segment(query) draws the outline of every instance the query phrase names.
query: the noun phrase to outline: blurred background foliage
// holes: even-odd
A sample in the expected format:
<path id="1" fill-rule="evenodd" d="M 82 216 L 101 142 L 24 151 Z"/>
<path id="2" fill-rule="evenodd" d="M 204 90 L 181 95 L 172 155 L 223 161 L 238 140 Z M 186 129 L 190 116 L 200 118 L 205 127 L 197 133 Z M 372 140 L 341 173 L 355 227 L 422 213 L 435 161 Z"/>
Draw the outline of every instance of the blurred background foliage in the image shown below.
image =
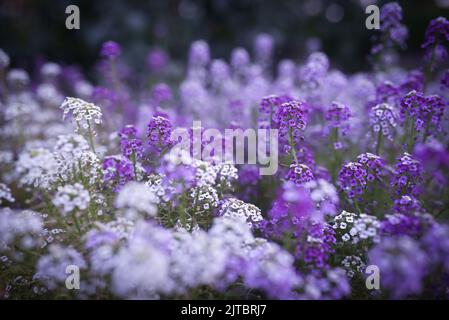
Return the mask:
<path id="1" fill-rule="evenodd" d="M 263 31 L 276 37 L 276 59 L 287 58 L 302 59 L 311 51 L 319 49 L 327 53 L 333 61 L 333 65 L 347 72 L 368 69 L 367 57 L 374 31 L 365 29 L 365 7 L 370 4 L 380 5 L 390 1 L 362 0 L 210 0 L 199 0 L 120 1 L 64 0 L 1 0 L 0 5 L 0 46 L 11 55 L 13 66 L 31 68 L 38 58 L 68 64 L 78 64 L 87 70 L 98 58 L 99 48 L 104 41 L 113 40 L 121 43 L 126 61 L 136 67 L 141 66 L 149 49 L 157 47 L 167 50 L 172 60 L 181 61 L 186 58 L 188 47 L 193 40 L 204 39 L 209 42 L 214 57 L 228 59 L 232 47 L 241 46 L 251 48 L 255 35 Z M 409 28 L 408 50 L 401 61 L 417 66 L 422 53 L 420 47 L 429 20 L 438 16 L 448 16 L 449 0 L 409 0 L 398 1 L 404 8 L 404 22 Z M 65 26 L 65 7 L 71 4 L 79 5 L 81 13 L 81 30 L 67 30 Z"/>

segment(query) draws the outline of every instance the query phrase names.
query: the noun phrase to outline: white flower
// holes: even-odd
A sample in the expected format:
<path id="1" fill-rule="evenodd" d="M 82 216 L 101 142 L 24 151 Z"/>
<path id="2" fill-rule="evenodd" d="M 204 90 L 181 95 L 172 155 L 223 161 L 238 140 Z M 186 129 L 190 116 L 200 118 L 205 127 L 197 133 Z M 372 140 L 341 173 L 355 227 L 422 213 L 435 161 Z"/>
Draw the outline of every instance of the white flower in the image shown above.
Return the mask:
<path id="1" fill-rule="evenodd" d="M 3 199 L 9 202 L 14 202 L 15 200 L 11 193 L 11 191 L 9 187 L 3 183 L 0 183 L 0 206 L 2 203 L 2 199 Z"/>
<path id="2" fill-rule="evenodd" d="M 100 107 L 92 103 L 87 102 L 79 98 L 67 97 L 63 102 L 60 107 L 63 111 L 63 121 L 70 112 L 74 120 L 85 129 L 89 129 L 91 125 L 91 121 L 96 124 L 101 124 L 102 120 L 102 113 Z"/>
<path id="3" fill-rule="evenodd" d="M 159 199 L 150 189 L 145 183 L 135 182 L 129 182 L 121 189 L 116 199 L 115 204 L 117 208 L 121 209 L 125 209 L 126 213 L 125 214 L 128 219 L 134 220 L 139 218 L 139 212 L 147 216 L 154 217 L 157 213 L 157 206 Z"/>
<path id="4" fill-rule="evenodd" d="M 52 182 L 54 181 L 57 170 L 57 164 L 51 152 L 47 149 L 41 148 L 26 147 L 24 151 L 19 155 L 19 159 L 16 163 L 16 173 L 20 176 L 19 185 L 31 185 L 35 187 L 49 188 Z"/>
<path id="5" fill-rule="evenodd" d="M 52 201 L 54 205 L 62 210 L 62 214 L 65 215 L 75 210 L 83 210 L 87 209 L 90 201 L 90 196 L 88 191 L 79 183 L 76 183 L 72 185 L 67 185 L 58 187 L 58 190 Z"/>
<path id="6" fill-rule="evenodd" d="M 227 198 L 223 203 L 220 208 L 219 215 L 226 217 L 236 217 L 247 223 L 251 227 L 259 222 L 263 220 L 263 218 L 260 209 L 254 205 L 245 202 L 234 198 Z"/>

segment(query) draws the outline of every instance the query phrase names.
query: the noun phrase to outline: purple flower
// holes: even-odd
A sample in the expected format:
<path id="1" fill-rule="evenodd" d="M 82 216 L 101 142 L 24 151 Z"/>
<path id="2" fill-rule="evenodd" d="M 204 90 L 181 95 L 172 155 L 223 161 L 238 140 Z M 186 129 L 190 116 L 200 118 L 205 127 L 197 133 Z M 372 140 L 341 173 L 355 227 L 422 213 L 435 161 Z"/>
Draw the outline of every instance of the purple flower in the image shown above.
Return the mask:
<path id="1" fill-rule="evenodd" d="M 259 111 L 259 118 L 258 120 L 260 128 L 271 128 L 272 126 L 273 118 L 281 104 L 294 100 L 288 96 L 284 95 L 280 96 L 275 95 L 271 95 L 263 98 L 260 104 Z"/>
<path id="2" fill-rule="evenodd" d="M 338 181 L 341 188 L 346 193 L 349 198 L 354 198 L 363 194 L 366 188 L 368 183 L 380 179 L 382 175 L 382 171 L 384 167 L 384 162 L 382 158 L 376 155 L 369 153 L 358 155 L 357 162 L 350 162 L 344 165 L 340 171 L 338 177 Z"/>
<path id="3" fill-rule="evenodd" d="M 171 136 L 173 127 L 171 123 L 167 118 L 160 116 L 153 116 L 148 125 L 147 137 L 149 138 L 149 145 L 159 152 L 168 147 L 172 146 Z"/>
<path id="4" fill-rule="evenodd" d="M 348 121 L 352 116 L 348 106 L 338 102 L 333 101 L 331 107 L 327 111 L 325 117 L 327 124 L 329 128 L 337 128 L 342 136 L 346 135 L 350 127 Z M 336 141 L 336 143 L 338 142 L 340 141 Z"/>
<path id="5" fill-rule="evenodd" d="M 418 242 L 406 236 L 394 238 L 384 238 L 381 243 L 374 247 L 368 254 L 370 264 L 377 266 L 381 273 L 381 281 L 382 287 L 389 292 L 392 298 L 399 299 L 418 294 L 422 291 L 423 281 L 428 272 L 428 258 L 425 253 L 420 247 Z"/>
<path id="6" fill-rule="evenodd" d="M 322 223 L 310 222 L 306 224 L 303 224 L 303 229 L 297 232 L 298 238 L 301 239 L 296 247 L 295 256 L 299 261 L 303 261 L 307 264 L 315 268 L 329 268 L 328 261 L 330 257 L 335 251 L 333 247 L 336 243 L 335 232 L 328 224 Z"/>
<path id="7" fill-rule="evenodd" d="M 441 131 L 441 120 L 444 114 L 446 104 L 440 96 L 436 95 L 426 96 L 422 93 L 413 90 L 401 99 L 401 106 L 400 113 L 402 122 L 406 122 L 407 118 L 411 118 L 414 122 L 414 129 L 418 132 L 424 132 L 424 136 L 434 135 L 436 132 Z"/>
<path id="8" fill-rule="evenodd" d="M 406 27 L 401 24 L 402 18 L 402 9 L 400 5 L 396 2 L 392 2 L 386 4 L 382 6 L 380 11 L 381 31 L 385 34 L 387 34 L 389 40 L 401 47 L 405 47 L 405 42 L 408 36 L 408 31 Z"/>
<path id="9" fill-rule="evenodd" d="M 404 195 L 394 201 L 394 211 L 398 213 L 407 214 L 413 213 L 421 211 L 421 207 L 419 201 L 415 198 L 412 196 Z"/>
<path id="10" fill-rule="evenodd" d="M 441 79 L 441 84 L 445 89 L 449 88 L 449 70 L 446 70 L 443 74 L 443 75 Z"/>
<path id="11" fill-rule="evenodd" d="M 291 181 L 295 183 L 295 184 L 299 186 L 312 180 L 314 180 L 314 176 L 310 168 L 306 165 L 293 163 L 292 165 L 291 163 L 289 170 L 287 174 L 286 179 Z"/>
<path id="12" fill-rule="evenodd" d="M 107 156 L 103 161 L 103 166 L 102 164 L 104 174 L 103 177 L 104 182 L 111 185 L 114 191 L 118 191 L 128 182 L 134 180 L 134 172 L 132 163 L 126 158 L 122 157 L 112 156 Z"/>
<path id="13" fill-rule="evenodd" d="M 274 118 L 274 122 L 278 125 L 279 131 L 280 144 L 284 145 L 284 149 L 287 153 L 292 146 L 297 144 L 301 140 L 303 139 L 302 133 L 305 129 L 307 124 L 305 115 L 306 105 L 304 102 L 299 101 L 295 100 L 291 100 L 280 105 L 277 110 Z"/>
<path id="14" fill-rule="evenodd" d="M 449 41 L 449 21 L 444 17 L 438 17 L 430 22 L 425 34 L 425 39 L 423 45 L 422 43 L 422 48 L 427 49 L 443 41 Z"/>
<path id="15" fill-rule="evenodd" d="M 418 144 L 415 146 L 414 153 L 415 157 L 422 163 L 425 170 L 428 173 L 434 178 L 436 182 L 442 185 L 446 185 L 448 180 L 449 162 L 449 152 L 442 143 L 435 139 L 432 139 L 427 142 Z"/>
<path id="16" fill-rule="evenodd" d="M 137 131 L 134 126 L 128 125 L 122 129 L 119 133 L 122 154 L 129 159 L 132 159 L 133 156 L 138 158 L 142 158 L 144 150 L 143 148 L 141 139 L 137 137 Z"/>
<path id="17" fill-rule="evenodd" d="M 206 41 L 201 40 L 197 40 L 191 44 L 189 54 L 189 67 L 204 67 L 209 63 L 210 59 L 210 51 L 209 46 Z"/>
<path id="18" fill-rule="evenodd" d="M 154 48 L 149 51 L 146 61 L 147 61 L 147 65 L 151 71 L 155 72 L 159 72 L 165 68 L 167 66 L 168 62 L 168 57 L 165 51 L 159 48 Z"/>
<path id="19" fill-rule="evenodd" d="M 409 212 L 390 214 L 386 215 L 383 221 L 381 221 L 380 228 L 380 232 L 382 237 L 402 236 L 407 235 L 405 236 L 417 237 L 422 235 L 427 229 L 433 225 L 433 221 L 430 216 L 428 217 L 420 213 L 416 213 L 415 211 L 409 211 Z"/>
<path id="20" fill-rule="evenodd" d="M 396 115 L 394 111 L 393 107 L 386 103 L 382 103 L 375 106 L 370 110 L 369 117 L 369 123 L 372 129 L 375 134 L 381 134 L 391 141 L 393 141 L 393 137 L 392 133 L 397 124 L 396 121 Z"/>
<path id="21" fill-rule="evenodd" d="M 394 175 L 392 179 L 391 185 L 395 187 L 396 191 L 399 195 L 403 195 L 410 194 L 415 196 L 420 193 L 419 186 L 422 180 L 422 166 L 421 162 L 417 160 L 407 153 L 405 153 L 400 157 L 398 158 L 394 168 Z"/>
<path id="22" fill-rule="evenodd" d="M 108 42 L 103 43 L 101 50 L 101 56 L 108 59 L 114 59 L 121 55 L 121 48 L 119 44 L 113 41 L 106 41 Z"/>
<path id="23" fill-rule="evenodd" d="M 152 93 L 151 91 L 152 98 L 156 105 L 158 105 L 164 102 L 171 100 L 173 96 L 171 89 L 167 84 L 163 83 L 157 83 L 152 89 Z"/>

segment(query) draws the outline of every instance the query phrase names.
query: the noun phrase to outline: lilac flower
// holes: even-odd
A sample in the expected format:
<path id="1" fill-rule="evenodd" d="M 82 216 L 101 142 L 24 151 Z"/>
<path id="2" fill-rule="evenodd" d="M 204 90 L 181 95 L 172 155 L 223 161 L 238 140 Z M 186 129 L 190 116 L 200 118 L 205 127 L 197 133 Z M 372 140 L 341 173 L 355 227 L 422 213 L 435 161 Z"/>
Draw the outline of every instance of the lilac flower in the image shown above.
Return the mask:
<path id="1" fill-rule="evenodd" d="M 112 185 L 113 190 L 117 191 L 128 182 L 133 180 L 135 176 L 132 163 L 126 158 L 122 157 L 110 156 L 105 158 L 102 165 L 104 173 L 103 180 L 108 184 Z"/>
<path id="2" fill-rule="evenodd" d="M 428 262 L 426 254 L 419 246 L 419 243 L 408 237 L 405 236 L 396 238 L 384 238 L 381 243 L 368 252 L 369 259 L 369 263 L 378 266 L 381 272 L 382 287 L 390 293 L 393 298 L 397 299 L 415 295 L 421 292 L 424 278 L 428 272 Z"/>
<path id="3" fill-rule="evenodd" d="M 417 160 L 408 153 L 404 153 L 401 157 L 398 158 L 394 168 L 395 169 L 391 184 L 393 186 L 396 188 L 396 192 L 400 195 L 408 194 L 415 195 L 419 194 L 420 190 L 419 190 L 422 179 L 422 166 L 421 162 Z"/>
<path id="4" fill-rule="evenodd" d="M 121 55 L 121 48 L 119 44 L 113 41 L 108 41 L 104 43 L 103 44 L 101 50 L 101 56 L 108 59 L 115 59 Z"/>
<path id="5" fill-rule="evenodd" d="M 135 158 L 142 158 L 144 150 L 143 148 L 141 139 L 137 137 L 137 130 L 134 126 L 128 125 L 122 129 L 119 133 L 121 149 L 122 154 L 126 157 L 131 160 L 135 161 Z M 133 159 L 134 156 L 134 160 Z"/>
<path id="6" fill-rule="evenodd" d="M 257 61 L 263 65 L 267 65 L 270 62 L 274 47 L 274 40 L 272 36 L 268 34 L 262 33 L 257 36 L 255 40 L 254 47 L 256 58 Z"/>
<path id="7" fill-rule="evenodd" d="M 153 116 L 148 125 L 147 137 L 149 138 L 149 143 L 151 147 L 160 152 L 164 149 L 172 145 L 171 136 L 173 127 L 171 123 L 167 118 L 160 116 Z"/>

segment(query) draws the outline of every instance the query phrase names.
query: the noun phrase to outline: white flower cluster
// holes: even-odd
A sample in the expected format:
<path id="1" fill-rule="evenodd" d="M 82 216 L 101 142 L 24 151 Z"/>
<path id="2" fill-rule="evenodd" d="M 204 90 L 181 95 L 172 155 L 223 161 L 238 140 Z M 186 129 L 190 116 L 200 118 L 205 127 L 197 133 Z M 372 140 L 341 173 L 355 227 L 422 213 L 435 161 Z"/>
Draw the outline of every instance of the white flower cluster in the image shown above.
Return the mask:
<path id="1" fill-rule="evenodd" d="M 52 201 L 55 206 L 61 209 L 61 214 L 66 215 L 75 210 L 85 210 L 89 207 L 90 197 L 89 193 L 80 183 L 76 183 L 72 185 L 59 186 L 57 192 Z"/>
<path id="2" fill-rule="evenodd" d="M 43 188 L 46 189 L 50 187 L 55 178 L 55 174 L 57 171 L 57 163 L 54 158 L 52 153 L 48 150 L 43 148 L 38 148 L 28 147 L 19 155 L 19 159 L 17 160 L 15 169 L 20 178 L 19 180 L 19 184 Z"/>
<path id="3" fill-rule="evenodd" d="M 158 197 L 160 201 L 168 201 L 169 199 L 169 194 L 168 196 L 169 190 L 170 192 L 168 185 L 166 188 L 163 184 L 163 182 L 164 176 L 159 175 L 155 174 L 150 174 L 146 183 L 147 187 Z"/>
<path id="4" fill-rule="evenodd" d="M 349 255 L 344 258 L 341 263 L 347 274 L 349 278 L 353 278 L 354 277 L 356 273 L 362 273 L 365 271 L 366 265 L 360 257 L 356 255 Z"/>
<path id="5" fill-rule="evenodd" d="M 192 207 L 196 214 L 201 214 L 212 209 L 217 207 L 219 200 L 218 195 L 216 189 L 207 184 L 202 186 L 198 186 L 191 189 L 189 195 L 192 201 Z"/>
<path id="6" fill-rule="evenodd" d="M 250 227 L 257 226 L 258 223 L 263 220 L 261 212 L 259 208 L 252 204 L 246 203 L 245 202 L 235 198 L 227 198 L 223 203 L 220 208 L 219 213 L 220 216 L 231 217 L 236 217 L 247 223 Z"/>
<path id="7" fill-rule="evenodd" d="M 5 200 L 9 202 L 14 202 L 15 200 L 11 193 L 11 191 L 9 187 L 5 184 L 4 183 L 0 183 L 0 205 L 2 204 L 3 200 Z"/>
<path id="8" fill-rule="evenodd" d="M 0 209 L 0 252 L 16 241 L 18 246 L 28 249 L 36 246 L 37 244 L 36 238 L 42 231 L 43 224 L 41 218 L 35 212 L 28 210 L 16 212 L 9 208 Z"/>
<path id="9" fill-rule="evenodd" d="M 275 244 L 268 243 L 265 239 L 255 239 L 246 223 L 238 219 L 227 217 L 220 217 L 215 219 L 209 231 L 200 229 L 193 232 L 182 230 L 167 229 L 147 221 L 140 220 L 121 242 L 117 233 L 108 226 L 100 226 L 100 230 L 92 230 L 86 236 L 86 246 L 89 251 L 89 263 L 99 279 L 111 279 L 113 293 L 120 297 L 139 299 L 157 299 L 162 295 L 177 294 L 184 294 L 190 289 L 202 285 L 207 285 L 220 290 L 239 277 L 244 277 L 246 283 L 257 288 L 269 290 L 271 286 L 279 287 L 281 291 L 289 292 L 293 289 L 285 284 L 284 279 L 298 276 L 291 272 L 294 260 L 290 254 Z M 264 279 L 262 287 L 260 279 Z M 237 267 L 232 263 L 238 263 Z"/>
<path id="10" fill-rule="evenodd" d="M 380 240 L 379 232 L 380 224 L 379 220 L 375 217 L 370 215 L 364 214 L 357 215 L 357 214 L 348 212 L 343 210 L 341 214 L 334 217 L 332 227 L 340 237 L 340 241 L 356 244 L 362 241 L 367 240 L 371 240 L 375 243 L 378 243 Z"/>
<path id="11" fill-rule="evenodd" d="M 96 124 L 100 124 L 102 121 L 102 113 L 100 107 L 92 103 L 87 102 L 79 98 L 67 97 L 63 102 L 60 107 L 63 111 L 63 119 L 65 119 L 69 113 L 73 116 L 74 121 L 78 124 L 84 129 L 89 129 L 92 120 Z"/>
<path id="12" fill-rule="evenodd" d="M 156 216 L 157 212 L 157 204 L 159 203 L 159 199 L 150 189 L 145 183 L 135 182 L 129 182 L 122 188 L 116 198 L 115 203 L 116 207 L 123 210 L 126 218 L 133 221 L 137 220 L 141 218 L 152 217 Z"/>
<path id="13" fill-rule="evenodd" d="M 57 173 L 58 177 L 64 179 L 64 181 L 69 181 L 76 178 L 81 171 L 85 179 L 91 184 L 97 180 L 101 171 L 100 159 L 91 151 L 88 143 L 85 138 L 78 134 L 69 134 L 67 135 L 59 135 L 55 146 L 53 150 L 53 154 L 56 162 L 57 162 Z"/>

